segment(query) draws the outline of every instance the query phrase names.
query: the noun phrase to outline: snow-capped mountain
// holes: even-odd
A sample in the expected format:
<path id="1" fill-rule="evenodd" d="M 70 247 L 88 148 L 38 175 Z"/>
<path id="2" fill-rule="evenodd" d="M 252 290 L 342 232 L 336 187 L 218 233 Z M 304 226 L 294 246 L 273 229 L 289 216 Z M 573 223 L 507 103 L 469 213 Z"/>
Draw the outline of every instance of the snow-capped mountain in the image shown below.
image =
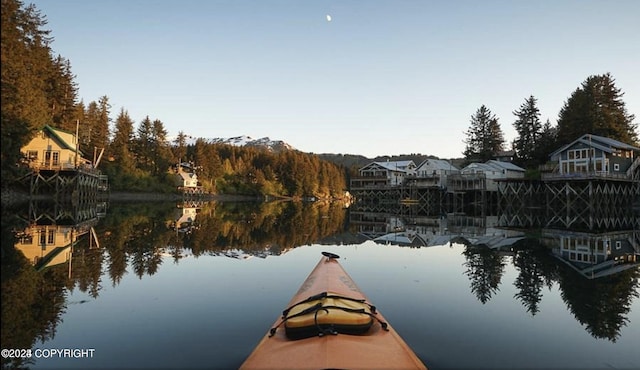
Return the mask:
<path id="1" fill-rule="evenodd" d="M 273 152 L 278 152 L 288 150 L 295 150 L 295 148 L 281 140 L 272 140 L 268 137 L 258 138 L 260 139 L 254 139 L 249 136 L 244 135 L 228 138 L 203 138 L 203 140 L 209 143 L 225 144 L 237 146 L 242 146 L 263 148 Z M 197 138 L 190 136 L 187 141 L 187 145 L 192 145 L 196 143 Z"/>

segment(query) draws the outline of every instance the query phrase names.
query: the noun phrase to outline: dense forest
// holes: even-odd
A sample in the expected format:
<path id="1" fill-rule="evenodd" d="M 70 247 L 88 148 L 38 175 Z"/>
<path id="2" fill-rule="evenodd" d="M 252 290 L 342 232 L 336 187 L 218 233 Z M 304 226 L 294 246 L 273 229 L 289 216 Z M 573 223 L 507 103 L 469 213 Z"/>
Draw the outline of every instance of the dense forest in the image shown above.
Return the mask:
<path id="1" fill-rule="evenodd" d="M 20 0 L 2 0 L 2 118 L 2 182 L 3 188 L 27 169 L 20 166 L 22 159 L 20 149 L 46 124 L 55 128 L 78 134 L 81 150 L 86 156 L 105 150 L 98 168 L 108 175 L 112 190 L 168 192 L 176 190 L 176 173 L 178 163 L 188 163 L 191 170 L 196 172 L 205 191 L 216 193 L 326 198 L 343 196 L 347 188 L 347 171 L 343 166 L 321 159 L 315 155 L 292 150 L 279 152 L 211 143 L 201 139 L 194 143 L 187 143 L 185 134 L 181 132 L 175 140 L 170 141 L 162 120 L 146 117 L 136 125 L 125 109 L 121 109 L 114 122 L 111 117 L 111 107 L 107 95 L 87 104 L 78 97 L 78 87 L 71 69 L 71 62 L 63 57 L 53 55 L 51 31 L 46 29 L 46 17 L 32 5 L 25 6 Z"/>
<path id="2" fill-rule="evenodd" d="M 213 143 L 200 138 L 195 143 L 187 140 L 187 133 L 181 132 L 171 141 L 162 121 L 146 116 L 137 124 L 122 107 L 113 120 L 109 99 L 106 95 L 87 103 L 78 96 L 78 88 L 69 60 L 53 53 L 51 31 L 46 28 L 46 17 L 33 5 L 26 5 L 19 0 L 2 0 L 1 39 L 1 175 L 3 188 L 8 187 L 11 181 L 26 171 L 20 149 L 45 125 L 71 132 L 78 132 L 80 147 L 85 156 L 105 150 L 98 168 L 108 176 L 112 190 L 170 192 L 176 190 L 175 173 L 178 163 L 187 163 L 197 175 L 205 191 L 217 193 L 327 198 L 342 196 L 347 189 L 349 176 L 363 164 L 361 155 L 317 155 L 291 150 L 277 152 Z M 615 86 L 615 79 L 608 73 L 588 77 L 568 98 L 560 112 L 556 126 L 548 120 L 542 125 L 536 99 L 532 94 L 513 113 L 517 137 L 510 143 L 505 142 L 499 119 L 483 104 L 472 116 L 465 138 L 464 163 L 492 159 L 504 150 L 514 150 L 514 163 L 533 169 L 547 161 L 550 152 L 586 133 L 609 137 L 638 146 L 638 133 L 634 115 L 626 111 L 622 91 Z M 393 158 L 427 158 L 422 155 L 408 155 Z"/>

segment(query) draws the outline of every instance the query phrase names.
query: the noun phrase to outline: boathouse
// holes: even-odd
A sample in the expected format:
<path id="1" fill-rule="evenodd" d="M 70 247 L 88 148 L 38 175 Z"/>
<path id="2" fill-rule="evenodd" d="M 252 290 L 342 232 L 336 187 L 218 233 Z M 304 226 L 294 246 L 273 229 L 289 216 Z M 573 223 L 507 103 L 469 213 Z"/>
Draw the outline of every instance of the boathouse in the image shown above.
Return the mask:
<path id="1" fill-rule="evenodd" d="M 91 162 L 84 158 L 75 134 L 58 129 L 45 125 L 28 144 L 24 146 L 21 150 L 28 162 L 29 167 L 33 169 L 46 169 L 50 170 L 73 169 L 77 167 L 91 167 Z"/>
<path id="2" fill-rule="evenodd" d="M 98 200 L 108 193 L 108 178 L 102 174 L 96 167 L 100 160 L 102 153 L 92 162 L 85 158 L 80 148 L 77 135 L 45 124 L 29 142 L 20 150 L 31 172 L 17 180 L 16 184 L 28 191 L 30 197 L 37 196 L 49 196 L 57 201 L 87 204 Z"/>

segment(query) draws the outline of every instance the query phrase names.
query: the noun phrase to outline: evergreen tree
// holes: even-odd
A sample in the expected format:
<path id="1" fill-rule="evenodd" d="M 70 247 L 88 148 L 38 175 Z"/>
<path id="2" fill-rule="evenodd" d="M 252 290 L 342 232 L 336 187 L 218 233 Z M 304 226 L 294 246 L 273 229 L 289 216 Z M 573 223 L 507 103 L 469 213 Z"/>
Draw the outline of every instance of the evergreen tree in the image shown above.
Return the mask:
<path id="1" fill-rule="evenodd" d="M 98 102 L 92 101 L 82 116 L 79 120 L 79 130 L 80 142 L 84 150 L 88 155 L 92 153 L 99 153 L 102 149 L 106 150 L 109 144 L 110 135 L 110 131 L 109 127 L 111 119 L 109 117 L 111 106 L 108 101 L 108 96 L 102 96 Z"/>
<path id="2" fill-rule="evenodd" d="M 80 142 L 84 150 L 88 153 L 90 148 L 93 149 L 92 142 L 94 126 L 96 128 L 99 124 L 100 116 L 99 107 L 96 101 L 91 101 L 88 106 L 84 114 L 84 119 L 80 121 L 79 134 L 80 138 Z"/>
<path id="3" fill-rule="evenodd" d="M 20 150 L 43 124 L 47 123 L 49 118 L 49 109 L 46 80 L 50 76 L 52 63 L 50 44 L 52 40 L 49 35 L 51 31 L 43 29 L 47 22 L 33 4 L 23 9 L 23 3 L 17 0 L 2 0 L 0 15 L 0 60 L 1 88 L 0 99 L 1 151 L 2 183 L 17 175 L 19 170 L 16 165 L 22 157 Z"/>
<path id="4" fill-rule="evenodd" d="M 516 153 L 516 162 L 520 164 L 529 165 L 533 164 L 537 146 L 538 146 L 542 128 L 540 120 L 540 112 L 537 106 L 537 101 L 531 94 L 520 107 L 520 108 L 512 113 L 518 118 L 514 121 L 514 126 L 518 135 L 514 142 L 513 146 Z"/>
<path id="5" fill-rule="evenodd" d="M 534 152 L 534 161 L 539 164 L 546 163 L 549 159 L 549 155 L 558 148 L 557 135 L 557 127 L 552 126 L 548 119 L 543 126 L 541 130 L 540 136 Z"/>
<path id="6" fill-rule="evenodd" d="M 22 3 L 17 0 L 2 0 L 1 17 L 1 48 L 0 52 L 1 78 L 1 108 L 5 118 L 10 117 L 21 120 L 30 129 L 37 130 L 51 118 L 47 93 L 47 80 L 50 76 L 52 65 L 51 50 L 49 46 L 53 39 L 49 36 L 51 31 L 42 29 L 47 23 L 45 19 L 37 9 L 32 4 L 22 10 Z"/>
<path id="7" fill-rule="evenodd" d="M 148 115 L 141 122 L 136 132 L 134 151 L 138 168 L 150 173 L 153 171 L 153 148 L 155 145 L 153 135 L 153 125 Z"/>
<path id="8" fill-rule="evenodd" d="M 471 118 L 470 126 L 466 134 L 466 147 L 463 154 L 468 161 L 479 161 L 483 162 L 495 157 L 497 153 L 503 150 L 504 142 L 504 136 L 497 119 L 493 113 L 483 104 Z"/>
<path id="9" fill-rule="evenodd" d="M 94 123 L 91 130 L 90 141 L 90 148 L 96 148 L 99 150 L 106 149 L 109 144 L 110 138 L 110 125 L 111 121 L 110 114 L 111 106 L 107 95 L 100 97 L 98 102 L 97 119 Z"/>
<path id="10" fill-rule="evenodd" d="M 171 152 L 170 145 L 167 139 L 168 132 L 166 130 L 162 121 L 157 119 L 152 122 L 152 143 L 154 144 L 152 148 L 153 169 L 152 174 L 157 175 L 166 172 L 170 167 L 172 162 L 174 162 L 173 153 Z"/>
<path id="11" fill-rule="evenodd" d="M 627 112 L 624 101 L 622 100 L 623 94 L 620 89 L 615 86 L 615 81 L 610 74 L 594 75 L 587 78 L 580 87 L 576 89 L 565 103 L 560 112 L 558 123 L 558 139 L 560 144 L 566 144 L 587 133 L 607 137 L 631 144 L 638 145 L 638 139 L 637 124 L 632 123 L 636 116 Z"/>
<path id="12" fill-rule="evenodd" d="M 135 165 L 133 155 L 131 151 L 131 144 L 133 137 L 133 121 L 129 116 L 128 112 L 122 108 L 115 122 L 114 136 L 110 146 L 110 155 L 116 167 L 121 172 L 127 174 L 131 174 L 135 172 Z"/>
<path id="13" fill-rule="evenodd" d="M 185 162 L 189 160 L 186 158 L 187 150 L 187 135 L 183 131 L 179 131 L 177 136 L 173 142 L 174 146 L 172 148 L 174 157 L 180 162 Z"/>
<path id="14" fill-rule="evenodd" d="M 47 98 L 49 102 L 50 111 L 50 118 L 49 123 L 56 127 L 72 132 L 76 132 L 76 124 L 78 121 L 74 119 L 76 114 L 75 107 L 77 103 L 77 85 L 74 81 L 75 76 L 71 72 L 70 62 L 59 55 L 52 65 L 52 69 L 46 81 L 47 87 Z"/>

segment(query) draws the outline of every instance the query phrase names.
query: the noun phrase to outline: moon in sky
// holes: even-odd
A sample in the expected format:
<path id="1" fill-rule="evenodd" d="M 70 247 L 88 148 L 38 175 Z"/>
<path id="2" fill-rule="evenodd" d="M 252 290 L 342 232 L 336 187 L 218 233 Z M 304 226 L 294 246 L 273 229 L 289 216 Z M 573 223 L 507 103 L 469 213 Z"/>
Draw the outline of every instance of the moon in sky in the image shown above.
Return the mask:
<path id="1" fill-rule="evenodd" d="M 327 14 L 326 17 L 326 19 L 329 23 L 332 19 L 331 15 Z"/>

